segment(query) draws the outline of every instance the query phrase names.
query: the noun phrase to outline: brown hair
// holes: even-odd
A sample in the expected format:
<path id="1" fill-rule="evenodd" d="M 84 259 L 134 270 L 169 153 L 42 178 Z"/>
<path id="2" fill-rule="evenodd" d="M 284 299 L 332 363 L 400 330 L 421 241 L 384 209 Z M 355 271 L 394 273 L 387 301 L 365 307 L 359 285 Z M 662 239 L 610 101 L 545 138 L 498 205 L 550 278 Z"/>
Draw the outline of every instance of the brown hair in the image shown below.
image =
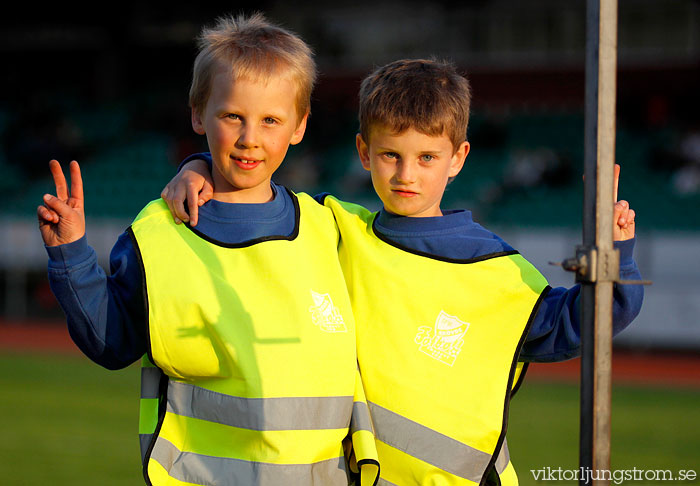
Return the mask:
<path id="1" fill-rule="evenodd" d="M 213 78 L 220 69 L 230 69 L 234 80 L 241 78 L 256 80 L 263 80 L 273 75 L 289 76 L 297 87 L 296 98 L 297 113 L 299 121 L 310 111 L 310 97 L 316 78 L 316 68 L 311 48 L 297 35 L 283 28 L 268 22 L 262 14 L 256 13 L 249 17 L 241 15 L 236 17 L 230 16 L 218 18 L 214 27 L 205 27 L 198 38 L 199 52 L 194 62 L 192 83 L 190 88 L 189 99 L 190 107 L 196 111 L 203 112 L 209 97 Z"/>
<path id="2" fill-rule="evenodd" d="M 468 80 L 457 72 L 453 64 L 443 61 L 420 59 L 398 60 L 376 69 L 362 81 L 359 96 L 359 113 L 360 133 L 367 144 L 372 130 L 374 126 L 383 126 L 396 133 L 400 133 L 410 128 L 427 135 L 434 136 L 445 134 L 449 137 L 455 150 L 466 140 L 466 132 L 469 119 L 471 91 Z"/>

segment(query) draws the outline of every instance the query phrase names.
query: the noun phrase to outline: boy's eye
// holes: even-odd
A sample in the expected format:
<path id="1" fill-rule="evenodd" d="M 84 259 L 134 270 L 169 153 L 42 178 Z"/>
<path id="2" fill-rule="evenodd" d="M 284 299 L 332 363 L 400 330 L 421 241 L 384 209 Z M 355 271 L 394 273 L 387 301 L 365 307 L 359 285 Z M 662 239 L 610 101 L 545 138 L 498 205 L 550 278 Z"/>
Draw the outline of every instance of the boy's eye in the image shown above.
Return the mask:
<path id="1" fill-rule="evenodd" d="M 239 115 L 232 113 L 230 113 L 226 115 L 226 117 L 233 120 L 237 120 L 240 119 Z"/>
<path id="2" fill-rule="evenodd" d="M 277 120 L 275 118 L 269 117 L 267 117 L 262 121 L 266 124 L 273 124 L 277 123 Z"/>
<path id="3" fill-rule="evenodd" d="M 398 159 L 399 157 L 400 156 L 396 153 L 392 152 L 385 152 L 382 154 L 385 158 L 394 159 Z"/>
<path id="4" fill-rule="evenodd" d="M 434 158 L 434 156 L 429 154 L 423 154 L 421 157 L 421 161 L 425 162 L 429 162 L 433 160 Z"/>

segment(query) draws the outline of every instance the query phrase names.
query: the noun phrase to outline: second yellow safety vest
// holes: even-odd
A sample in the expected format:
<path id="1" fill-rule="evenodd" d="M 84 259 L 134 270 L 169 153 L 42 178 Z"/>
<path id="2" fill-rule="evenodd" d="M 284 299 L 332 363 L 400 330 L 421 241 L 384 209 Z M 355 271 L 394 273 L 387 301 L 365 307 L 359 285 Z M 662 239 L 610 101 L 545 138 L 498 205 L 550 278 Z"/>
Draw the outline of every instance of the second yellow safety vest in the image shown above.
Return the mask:
<path id="1" fill-rule="evenodd" d="M 140 429 L 145 479 L 152 485 L 347 485 L 349 474 L 342 443 L 351 437 L 357 462 L 362 467 L 363 484 L 373 484 L 378 471 L 370 423 L 357 368 L 354 319 L 337 257 L 337 232 L 331 213 L 304 194 L 292 195 L 297 219 L 295 233 L 288 237 L 265 238 L 242 245 L 227 245 L 211 241 L 186 226 L 174 224 L 167 206 L 160 200 L 152 202 L 138 216 L 129 229 L 143 265 L 148 312 L 149 352 L 143 361 Z"/>
<path id="2" fill-rule="evenodd" d="M 404 486 L 421 485 L 467 485 L 484 484 L 490 474 L 497 473 L 502 484 L 517 485 L 517 478 L 509 459 L 505 436 L 510 394 L 520 370 L 518 355 L 540 300 L 549 287 L 543 276 L 517 252 L 506 252 L 466 261 L 450 260 L 394 246 L 375 232 L 373 226 L 377 214 L 328 196 L 323 203 L 333 210 L 341 236 L 339 253 L 357 323 L 358 357 L 365 391 L 376 433 L 378 454 L 382 465 L 380 484 Z"/>

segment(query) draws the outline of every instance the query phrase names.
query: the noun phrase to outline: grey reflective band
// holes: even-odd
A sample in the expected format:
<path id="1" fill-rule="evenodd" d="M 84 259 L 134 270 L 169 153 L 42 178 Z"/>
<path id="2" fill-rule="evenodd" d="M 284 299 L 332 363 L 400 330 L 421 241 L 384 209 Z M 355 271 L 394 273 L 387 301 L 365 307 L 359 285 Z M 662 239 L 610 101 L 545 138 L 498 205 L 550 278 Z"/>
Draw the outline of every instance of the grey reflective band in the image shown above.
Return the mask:
<path id="1" fill-rule="evenodd" d="M 145 463 L 147 450 L 153 438 L 153 434 L 139 434 L 140 448 L 141 455 L 142 459 L 142 463 L 146 464 Z"/>
<path id="2" fill-rule="evenodd" d="M 362 402 L 354 402 L 353 404 L 352 415 L 350 425 L 350 435 L 357 431 L 364 430 L 374 433 L 370 416 L 369 409 L 366 403 Z"/>
<path id="3" fill-rule="evenodd" d="M 353 403 L 353 396 L 317 397 L 244 398 L 223 394 L 189 384 L 170 380 L 167 394 L 168 398 L 167 411 L 174 414 L 235 427 L 261 431 L 284 430 L 302 430 L 345 429 L 349 426 Z"/>
<path id="4" fill-rule="evenodd" d="M 504 471 L 510 461 L 509 452 L 506 439 L 505 438 L 500 451 L 497 457 L 495 464 L 496 471 L 500 474 Z"/>
<path id="5" fill-rule="evenodd" d="M 373 423 L 374 423 L 377 439 L 394 448 L 452 474 L 474 482 L 479 483 L 489 463 L 492 456 L 395 413 L 371 402 L 368 402 Z"/>
<path id="6" fill-rule="evenodd" d="M 163 374 L 159 368 L 155 367 L 141 367 L 141 398 L 159 398 L 159 385 L 161 377 Z"/>
<path id="7" fill-rule="evenodd" d="M 496 471 L 501 475 L 509 463 L 510 459 L 506 440 L 504 440 L 501 450 L 497 458 L 495 465 Z M 376 486 L 398 486 L 382 478 L 379 478 Z"/>
<path id="8" fill-rule="evenodd" d="M 309 464 L 276 464 L 248 461 L 237 459 L 216 457 L 181 451 L 170 442 L 162 438 L 158 438 L 150 458 L 156 461 L 167 470 L 170 476 L 180 481 L 202 485 L 254 485 L 265 486 L 294 485 L 305 486 L 348 485 L 348 479 L 344 458 L 340 457 Z"/>
<path id="9" fill-rule="evenodd" d="M 399 486 L 386 480 L 381 478 L 380 477 L 377 483 L 377 486 Z"/>

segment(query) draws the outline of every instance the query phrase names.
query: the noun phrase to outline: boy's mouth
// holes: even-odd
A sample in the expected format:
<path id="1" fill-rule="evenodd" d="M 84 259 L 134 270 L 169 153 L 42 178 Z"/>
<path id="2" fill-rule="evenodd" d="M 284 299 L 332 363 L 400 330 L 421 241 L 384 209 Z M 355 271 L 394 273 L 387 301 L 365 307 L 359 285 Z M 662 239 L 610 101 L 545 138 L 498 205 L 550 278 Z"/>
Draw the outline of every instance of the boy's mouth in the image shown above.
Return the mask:
<path id="1" fill-rule="evenodd" d="M 262 161 L 262 160 L 243 158 L 232 157 L 233 161 L 235 162 L 238 167 L 244 170 L 251 170 L 258 166 Z"/>
<path id="2" fill-rule="evenodd" d="M 392 193 L 393 192 L 399 196 L 404 197 L 413 197 L 417 195 L 418 193 L 413 191 L 402 189 L 392 189 Z"/>

